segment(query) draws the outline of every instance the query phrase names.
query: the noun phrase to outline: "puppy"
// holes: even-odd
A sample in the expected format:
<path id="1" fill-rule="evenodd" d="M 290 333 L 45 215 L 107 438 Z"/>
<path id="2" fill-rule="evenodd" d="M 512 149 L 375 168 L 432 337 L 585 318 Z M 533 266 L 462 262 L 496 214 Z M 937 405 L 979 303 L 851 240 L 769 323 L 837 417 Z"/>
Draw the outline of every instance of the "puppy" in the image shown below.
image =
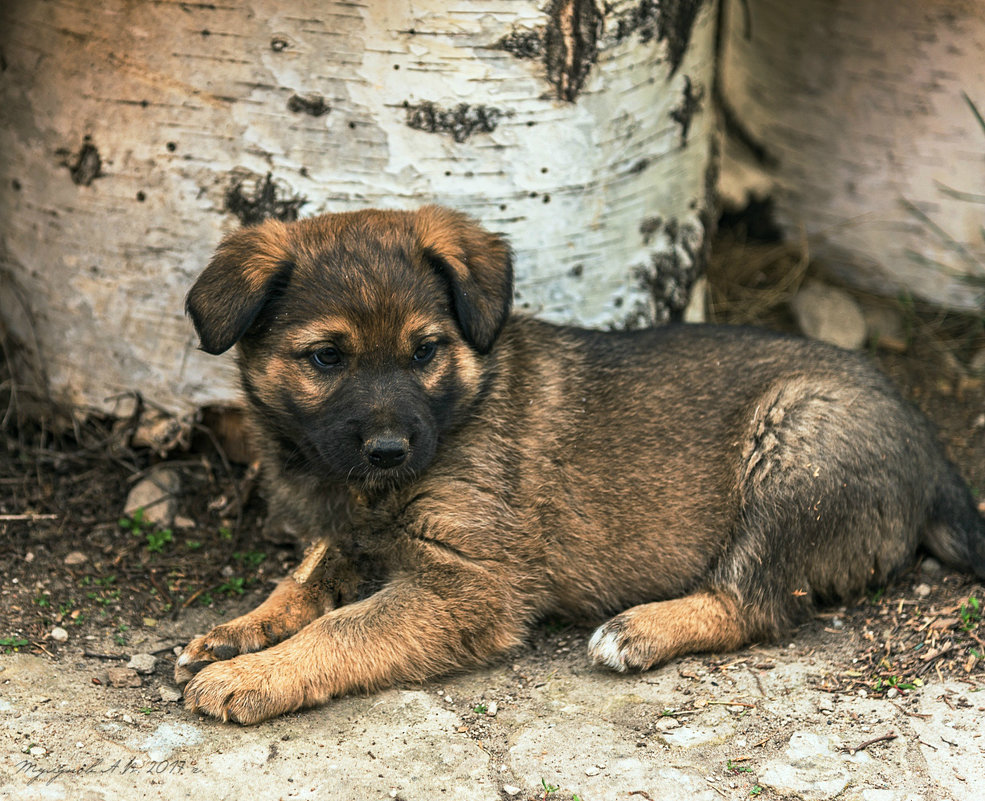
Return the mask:
<path id="1" fill-rule="evenodd" d="M 247 725 L 337 696 L 430 677 L 485 662 L 522 641 L 533 622 L 547 614 L 583 619 L 615 614 L 590 639 L 592 659 L 620 671 L 646 669 L 691 651 L 724 651 L 781 634 L 816 604 L 852 598 L 907 568 L 920 544 L 945 563 L 985 576 L 985 523 L 929 425 L 864 358 L 815 342 L 739 328 L 689 326 L 607 333 L 557 326 L 510 313 L 513 290 L 511 252 L 507 242 L 456 211 L 430 206 L 415 212 L 369 211 L 328 215 L 287 224 L 272 220 L 227 236 L 188 296 L 187 306 L 205 351 L 216 355 L 237 346 L 242 383 L 271 511 L 314 542 L 301 566 L 257 609 L 190 642 L 175 668 L 189 709 Z"/>

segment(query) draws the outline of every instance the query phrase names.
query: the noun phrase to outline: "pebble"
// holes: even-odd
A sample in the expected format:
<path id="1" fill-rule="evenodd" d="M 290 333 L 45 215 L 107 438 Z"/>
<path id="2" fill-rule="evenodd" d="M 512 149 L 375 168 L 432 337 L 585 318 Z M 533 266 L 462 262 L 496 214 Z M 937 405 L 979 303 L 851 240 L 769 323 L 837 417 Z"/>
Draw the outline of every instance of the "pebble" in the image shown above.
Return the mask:
<path id="1" fill-rule="evenodd" d="M 132 517 L 138 509 L 143 509 L 143 520 L 145 524 L 167 527 L 172 525 L 177 512 L 177 503 L 176 496 L 180 493 L 181 483 L 180 473 L 176 469 L 168 467 L 159 467 L 135 485 L 129 492 L 124 509 L 124 514 Z"/>
<path id="2" fill-rule="evenodd" d="M 805 284 L 791 302 L 791 308 L 802 332 L 812 338 L 822 340 L 847 349 L 858 349 L 865 344 L 867 337 L 867 326 L 860 307 L 853 297 L 841 289 L 813 280 Z"/>
<path id="3" fill-rule="evenodd" d="M 157 660 L 152 654 L 142 653 L 133 655 L 126 667 L 135 671 L 139 674 L 147 675 L 153 673 L 156 666 Z"/>
<path id="4" fill-rule="evenodd" d="M 108 669 L 107 673 L 111 686 L 118 688 L 140 687 L 142 684 L 140 677 L 133 669 L 115 667 Z"/>
<path id="5" fill-rule="evenodd" d="M 75 566 L 83 564 L 88 560 L 87 555 L 79 551 L 74 551 L 67 555 L 64 560 L 64 564 L 68 566 Z"/>
<path id="6" fill-rule="evenodd" d="M 599 768 L 595 766 L 590 767 L 585 769 L 585 776 L 597 776 L 600 772 Z"/>
<path id="7" fill-rule="evenodd" d="M 504 793 L 511 797 L 519 795 L 522 791 L 522 788 L 510 785 L 504 785 L 502 789 Z"/>
<path id="8" fill-rule="evenodd" d="M 488 705 L 485 714 L 490 717 L 495 717 L 498 712 L 498 706 L 497 702 L 491 701 Z"/>
<path id="9" fill-rule="evenodd" d="M 926 583 L 922 583 L 913 588 L 916 595 L 922 598 L 925 598 L 930 595 L 931 591 L 931 587 Z"/>
<path id="10" fill-rule="evenodd" d="M 931 557 L 925 557 L 921 565 L 921 572 L 929 574 L 936 574 L 942 572 L 942 566 L 939 561 Z"/>
<path id="11" fill-rule="evenodd" d="M 181 691 L 175 688 L 162 685 L 158 688 L 158 692 L 161 702 L 166 703 L 177 703 L 182 699 L 182 695 Z"/>
<path id="12" fill-rule="evenodd" d="M 67 641 L 69 637 L 67 630 L 59 626 L 52 628 L 50 636 L 55 642 L 63 643 Z"/>

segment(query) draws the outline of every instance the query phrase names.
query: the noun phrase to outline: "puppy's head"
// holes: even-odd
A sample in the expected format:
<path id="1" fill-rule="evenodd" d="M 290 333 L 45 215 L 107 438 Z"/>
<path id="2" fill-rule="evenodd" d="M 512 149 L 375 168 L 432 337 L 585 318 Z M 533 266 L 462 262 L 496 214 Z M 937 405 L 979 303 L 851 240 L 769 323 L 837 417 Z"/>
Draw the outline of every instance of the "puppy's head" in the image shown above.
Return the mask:
<path id="1" fill-rule="evenodd" d="M 239 345 L 242 383 L 256 423 L 287 469 L 370 486 L 394 485 L 418 473 L 430 463 L 442 435 L 462 417 L 478 389 L 483 358 L 492 349 L 512 302 L 512 257 L 507 242 L 460 213 L 431 205 L 416 212 L 367 211 L 328 215 L 287 224 L 272 220 L 227 236 L 189 293 L 186 305 L 206 352 L 217 354 Z"/>

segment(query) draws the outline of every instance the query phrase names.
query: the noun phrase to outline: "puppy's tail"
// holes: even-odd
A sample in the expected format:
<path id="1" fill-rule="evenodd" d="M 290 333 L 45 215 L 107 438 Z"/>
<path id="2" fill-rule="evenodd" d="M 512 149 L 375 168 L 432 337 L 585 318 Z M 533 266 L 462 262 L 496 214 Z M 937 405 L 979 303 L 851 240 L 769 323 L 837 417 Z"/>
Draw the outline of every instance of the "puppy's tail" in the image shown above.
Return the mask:
<path id="1" fill-rule="evenodd" d="M 948 469 L 944 474 L 938 487 L 928 525 L 924 533 L 923 543 L 932 554 L 943 562 L 965 572 L 971 572 L 985 580 L 985 520 L 979 513 L 974 499 L 964 481 L 952 466 L 948 464 Z"/>

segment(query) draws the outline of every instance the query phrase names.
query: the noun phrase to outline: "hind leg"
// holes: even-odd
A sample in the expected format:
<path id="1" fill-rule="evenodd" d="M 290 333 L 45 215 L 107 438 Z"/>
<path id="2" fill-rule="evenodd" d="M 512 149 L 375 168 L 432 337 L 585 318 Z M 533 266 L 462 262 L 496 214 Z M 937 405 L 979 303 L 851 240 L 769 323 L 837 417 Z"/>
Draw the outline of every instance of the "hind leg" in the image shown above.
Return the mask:
<path id="1" fill-rule="evenodd" d="M 752 632 L 737 604 L 724 593 L 706 591 L 671 600 L 640 605 L 629 609 L 613 618 L 596 630 L 589 643 L 589 653 L 594 661 L 619 671 L 648 669 L 682 654 L 699 651 L 723 651 L 734 650 L 750 640 Z"/>

